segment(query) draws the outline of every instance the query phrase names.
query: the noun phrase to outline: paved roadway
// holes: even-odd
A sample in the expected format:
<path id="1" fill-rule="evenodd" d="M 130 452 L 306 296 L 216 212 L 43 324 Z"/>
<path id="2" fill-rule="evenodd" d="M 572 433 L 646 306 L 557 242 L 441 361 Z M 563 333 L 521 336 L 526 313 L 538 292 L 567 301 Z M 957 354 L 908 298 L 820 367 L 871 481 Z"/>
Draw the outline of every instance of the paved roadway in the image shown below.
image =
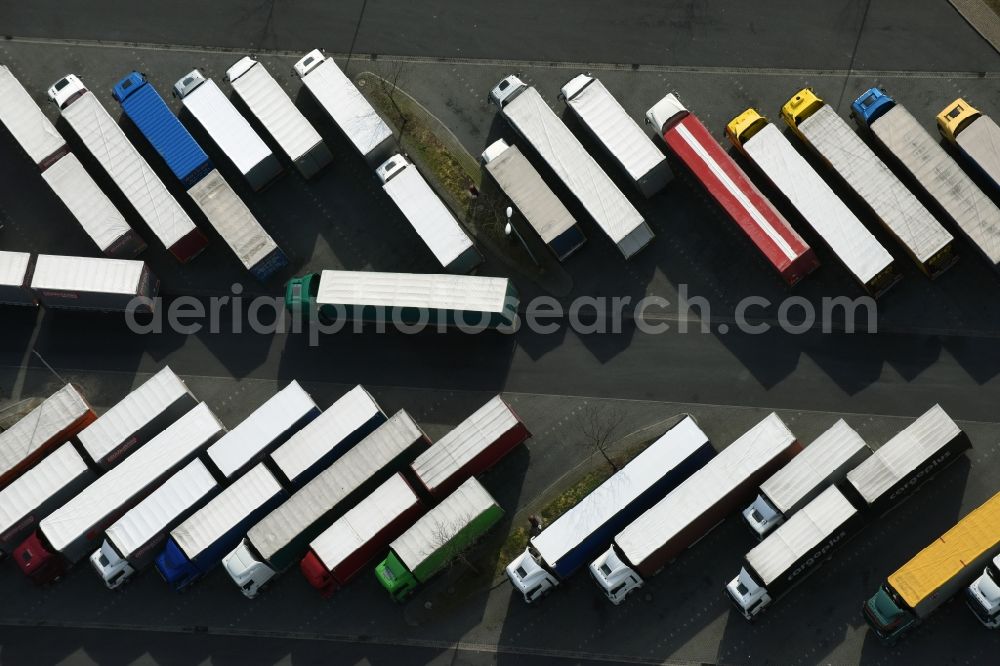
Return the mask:
<path id="1" fill-rule="evenodd" d="M 853 67 L 892 70 L 985 71 L 996 68 L 996 54 L 945 2 L 923 3 L 918 12 L 909 0 L 820 0 L 742 5 L 723 0 L 689 0 L 659 4 L 645 0 L 580 0 L 570 3 L 517 0 L 418 1 L 398 0 L 289 1 L 273 0 L 250 4 L 237 0 L 215 0 L 210 3 L 169 0 L 152 0 L 128 6 L 114 0 L 92 0 L 83 14 L 71 3 L 43 0 L 27 3 L 5 0 L 0 5 L 0 25 L 5 35 L 303 51 L 319 46 L 333 51 L 443 57 L 744 67 L 847 69 Z"/>

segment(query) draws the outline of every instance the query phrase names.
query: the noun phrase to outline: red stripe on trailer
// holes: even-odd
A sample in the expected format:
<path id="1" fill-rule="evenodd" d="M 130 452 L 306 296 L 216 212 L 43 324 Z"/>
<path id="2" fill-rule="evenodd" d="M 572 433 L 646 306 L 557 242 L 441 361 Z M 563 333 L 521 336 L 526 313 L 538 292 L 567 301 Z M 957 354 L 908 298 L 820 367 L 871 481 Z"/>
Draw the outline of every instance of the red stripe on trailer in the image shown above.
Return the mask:
<path id="1" fill-rule="evenodd" d="M 789 285 L 793 285 L 818 267 L 819 263 L 813 251 L 769 201 L 694 115 L 689 113 L 664 132 L 664 139 L 668 147 L 693 173 L 719 205 L 723 208 Z"/>

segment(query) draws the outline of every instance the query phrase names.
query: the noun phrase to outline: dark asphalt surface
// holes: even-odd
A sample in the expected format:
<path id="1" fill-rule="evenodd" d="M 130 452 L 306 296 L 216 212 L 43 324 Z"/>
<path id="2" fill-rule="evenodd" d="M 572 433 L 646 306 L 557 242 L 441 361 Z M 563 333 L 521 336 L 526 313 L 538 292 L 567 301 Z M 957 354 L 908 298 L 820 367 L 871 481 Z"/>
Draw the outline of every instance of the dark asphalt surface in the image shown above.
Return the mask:
<path id="1" fill-rule="evenodd" d="M 467 1 L 345 0 L 333 3 L 320 0 L 247 3 L 236 0 L 215 0 L 210 3 L 158 0 L 129 5 L 109 0 L 92 0 L 83 15 L 73 3 L 45 0 L 27 3 L 4 0 L 0 5 L 0 31 L 20 37 L 102 40 L 303 51 L 322 46 L 330 51 L 420 56 L 739 67 L 967 71 L 995 70 L 998 56 L 946 2 L 922 2 L 918 12 L 908 0 L 815 0 L 747 5 L 723 0 L 689 0 L 662 4 L 637 0 L 560 2 L 471 0 Z"/>

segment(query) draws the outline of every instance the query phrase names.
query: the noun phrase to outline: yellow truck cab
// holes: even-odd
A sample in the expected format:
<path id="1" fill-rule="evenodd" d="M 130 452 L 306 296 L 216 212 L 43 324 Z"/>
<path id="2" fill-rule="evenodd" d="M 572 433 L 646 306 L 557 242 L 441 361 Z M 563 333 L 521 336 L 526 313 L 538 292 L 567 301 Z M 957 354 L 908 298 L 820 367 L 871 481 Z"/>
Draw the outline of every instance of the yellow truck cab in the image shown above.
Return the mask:
<path id="1" fill-rule="evenodd" d="M 743 144 L 768 124 L 768 119 L 753 108 L 749 108 L 729 122 L 726 127 L 726 136 L 734 146 L 742 150 Z"/>
<path id="2" fill-rule="evenodd" d="M 821 108 L 826 103 L 810 88 L 803 88 L 792 97 L 789 100 L 786 104 L 782 106 L 780 114 L 785 121 L 797 134 L 801 135 L 798 129 L 798 125 Z"/>
<path id="3" fill-rule="evenodd" d="M 955 142 L 958 134 L 970 123 L 981 116 L 981 112 L 970 105 L 963 99 L 959 98 L 945 108 L 936 118 L 938 128 L 943 137 L 950 142 Z"/>

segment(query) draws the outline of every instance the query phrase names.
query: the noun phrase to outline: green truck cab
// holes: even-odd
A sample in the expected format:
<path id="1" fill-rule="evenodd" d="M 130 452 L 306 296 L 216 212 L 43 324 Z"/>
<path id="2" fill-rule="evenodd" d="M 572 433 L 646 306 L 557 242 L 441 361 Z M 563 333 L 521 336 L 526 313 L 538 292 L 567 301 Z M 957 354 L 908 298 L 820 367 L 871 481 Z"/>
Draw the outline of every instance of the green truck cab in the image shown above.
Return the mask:
<path id="1" fill-rule="evenodd" d="M 889 645 L 893 644 L 909 630 L 919 619 L 906 608 L 902 600 L 883 584 L 875 594 L 864 603 L 863 610 L 866 621 L 876 634 L 879 639 Z"/>
<path id="2" fill-rule="evenodd" d="M 287 283 L 285 293 L 285 306 L 288 311 L 294 314 L 310 311 L 314 304 L 319 289 L 320 273 L 312 273 L 304 276 L 294 278 Z"/>
<path id="3" fill-rule="evenodd" d="M 379 581 L 388 592 L 394 601 L 400 602 L 406 599 L 418 585 L 418 581 L 405 565 L 400 561 L 394 552 L 390 552 L 387 558 L 376 567 L 376 575 Z"/>

